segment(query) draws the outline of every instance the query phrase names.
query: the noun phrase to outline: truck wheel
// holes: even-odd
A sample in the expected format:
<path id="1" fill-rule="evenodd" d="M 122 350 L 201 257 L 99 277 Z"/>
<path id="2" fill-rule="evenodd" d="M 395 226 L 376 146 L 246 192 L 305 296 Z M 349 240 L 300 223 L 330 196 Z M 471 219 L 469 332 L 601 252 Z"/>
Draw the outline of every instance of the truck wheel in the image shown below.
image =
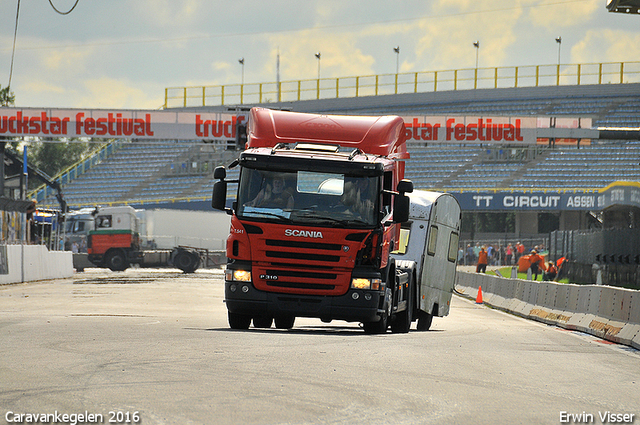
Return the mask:
<path id="1" fill-rule="evenodd" d="M 385 293 L 385 297 L 384 306 L 385 312 L 380 316 L 380 320 L 376 322 L 367 322 L 363 323 L 363 327 L 366 334 L 379 334 L 386 333 L 389 323 L 389 318 L 391 314 L 392 301 L 391 298 L 391 291 L 388 287 Z"/>
<path id="2" fill-rule="evenodd" d="M 254 317 L 253 320 L 253 324 L 255 328 L 269 328 L 271 327 L 273 322 L 273 318 L 269 317 Z"/>
<path id="3" fill-rule="evenodd" d="M 123 252 L 119 250 L 113 250 L 108 252 L 105 258 L 104 262 L 106 267 L 113 271 L 123 271 L 130 266 Z"/>
<path id="4" fill-rule="evenodd" d="M 174 266 L 180 269 L 185 273 L 192 273 L 196 271 L 199 265 L 200 261 L 199 256 L 195 253 L 186 251 L 181 251 L 174 257 L 173 262 Z"/>
<path id="5" fill-rule="evenodd" d="M 228 312 L 228 322 L 231 329 L 240 330 L 247 330 L 251 323 L 251 317 L 246 315 Z"/>
<path id="6" fill-rule="evenodd" d="M 277 329 L 291 329 L 294 325 L 295 320 L 295 316 L 280 316 L 275 318 L 275 325 Z"/>
<path id="7" fill-rule="evenodd" d="M 413 318 L 413 309 L 414 299 L 413 286 L 413 282 L 410 282 L 409 293 L 407 301 L 407 305 L 406 310 L 400 312 L 396 314 L 395 320 L 391 324 L 391 329 L 393 333 L 408 333 L 410 329 Z"/>
<path id="8" fill-rule="evenodd" d="M 417 330 L 420 331 L 428 331 L 432 323 L 433 315 L 425 312 L 423 311 L 419 311 L 418 315 Z"/>

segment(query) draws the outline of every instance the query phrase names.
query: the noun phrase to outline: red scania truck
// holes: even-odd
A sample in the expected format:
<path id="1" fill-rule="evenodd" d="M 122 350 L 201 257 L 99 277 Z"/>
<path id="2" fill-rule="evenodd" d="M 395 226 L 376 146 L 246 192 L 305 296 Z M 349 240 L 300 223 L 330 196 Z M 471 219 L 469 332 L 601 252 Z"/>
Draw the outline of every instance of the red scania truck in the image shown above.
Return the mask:
<path id="1" fill-rule="evenodd" d="M 225 167 L 215 169 L 212 206 L 232 215 L 227 247 L 227 264 L 225 276 L 225 297 L 230 328 L 247 329 L 251 323 L 259 328 L 275 326 L 281 329 L 292 328 L 296 317 L 314 317 L 326 322 L 337 320 L 361 322 L 366 333 L 385 333 L 389 326 L 395 332 L 407 332 L 418 311 L 417 291 L 409 273 L 397 267 L 391 253 L 399 244 L 401 224 L 409 219 L 409 198 L 405 193 L 413 192 L 413 184 L 404 178 L 404 160 L 409 157 L 406 147 L 404 121 L 398 116 L 336 116 L 299 113 L 253 108 L 248 122 L 246 148 L 229 167 L 240 166 L 239 179 L 227 181 Z M 238 183 L 237 195 L 227 207 L 227 183 Z"/>

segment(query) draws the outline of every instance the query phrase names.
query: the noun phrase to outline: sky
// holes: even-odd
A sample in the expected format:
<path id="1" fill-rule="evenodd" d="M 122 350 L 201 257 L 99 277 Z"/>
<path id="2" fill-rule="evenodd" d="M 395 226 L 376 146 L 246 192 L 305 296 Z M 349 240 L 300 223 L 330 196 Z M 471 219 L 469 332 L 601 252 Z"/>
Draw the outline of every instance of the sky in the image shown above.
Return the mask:
<path id="1" fill-rule="evenodd" d="M 16 107 L 136 109 L 158 109 L 163 106 L 165 87 L 200 86 L 239 84 L 243 77 L 239 59 L 244 58 L 244 83 L 274 83 L 278 78 L 276 62 L 279 54 L 279 77 L 281 81 L 318 78 L 318 62 L 314 53 L 321 52 L 320 66 L 322 78 L 395 73 L 397 65 L 400 73 L 474 68 L 477 54 L 479 67 L 507 67 L 557 64 L 559 47 L 562 64 L 640 61 L 640 16 L 607 12 L 604 0 L 230 0 L 80 0 L 70 13 L 62 15 L 54 11 L 68 12 L 77 0 L 24 0 L 20 2 L 16 34 L 17 0 L 0 0 L 0 87 L 7 87 L 10 78 Z M 11 73 L 14 32 L 16 42 Z M 480 41 L 479 50 L 472 44 Z M 392 49 L 400 47 L 399 55 Z"/>

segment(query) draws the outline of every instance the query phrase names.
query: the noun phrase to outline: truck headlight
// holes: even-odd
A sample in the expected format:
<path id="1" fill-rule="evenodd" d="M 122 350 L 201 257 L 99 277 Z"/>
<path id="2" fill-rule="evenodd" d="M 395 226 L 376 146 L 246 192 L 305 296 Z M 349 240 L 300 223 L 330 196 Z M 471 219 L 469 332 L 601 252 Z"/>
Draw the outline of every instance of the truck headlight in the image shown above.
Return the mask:
<path id="1" fill-rule="evenodd" d="M 377 278 L 353 278 L 351 282 L 351 289 L 374 290 L 379 290 L 381 286 L 381 279 Z"/>
<path id="2" fill-rule="evenodd" d="M 225 281 L 230 281 L 251 282 L 251 272 L 244 270 L 231 270 L 227 269 L 225 272 Z"/>

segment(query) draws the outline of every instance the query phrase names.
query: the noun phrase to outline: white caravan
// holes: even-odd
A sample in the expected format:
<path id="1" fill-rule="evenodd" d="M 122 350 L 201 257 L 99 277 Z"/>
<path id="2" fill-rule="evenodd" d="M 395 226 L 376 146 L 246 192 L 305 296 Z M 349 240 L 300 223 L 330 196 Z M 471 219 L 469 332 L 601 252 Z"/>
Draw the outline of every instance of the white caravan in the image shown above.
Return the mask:
<path id="1" fill-rule="evenodd" d="M 396 268 L 407 271 L 414 281 L 416 290 L 414 316 L 418 321 L 417 330 L 429 330 L 434 316 L 443 317 L 448 315 L 454 286 L 458 251 L 461 214 L 460 206 L 455 198 L 450 194 L 419 190 L 407 194 L 410 199 L 409 221 L 402 225 L 400 243 L 393 253 L 396 263 Z"/>

